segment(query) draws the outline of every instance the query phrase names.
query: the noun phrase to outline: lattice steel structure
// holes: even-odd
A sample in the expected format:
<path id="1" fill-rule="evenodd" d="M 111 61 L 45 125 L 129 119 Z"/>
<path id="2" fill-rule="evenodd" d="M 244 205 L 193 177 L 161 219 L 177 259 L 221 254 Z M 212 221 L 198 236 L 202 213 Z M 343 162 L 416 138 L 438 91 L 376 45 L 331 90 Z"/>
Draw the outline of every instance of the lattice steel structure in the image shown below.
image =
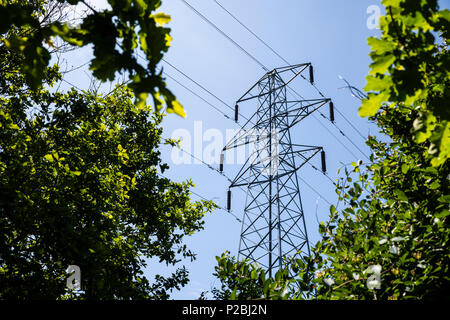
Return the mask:
<path id="1" fill-rule="evenodd" d="M 330 99 L 295 100 L 288 95 L 288 84 L 303 72 L 309 69 L 310 82 L 314 82 L 312 65 L 308 63 L 275 69 L 267 73 L 237 101 L 235 113 L 236 121 L 238 120 L 239 108 L 242 104 L 257 101 L 257 110 L 236 135 L 228 142 L 223 151 L 250 145 L 254 146 L 252 151 L 229 187 L 228 196 L 228 210 L 231 205 L 231 188 L 241 188 L 246 192 L 246 196 L 239 247 L 239 258 L 249 259 L 258 263 L 268 271 L 269 276 L 282 266 L 283 256 L 294 256 L 300 253 L 309 255 L 310 252 L 298 176 L 298 170 L 320 152 L 322 157 L 322 170 L 326 172 L 325 161 L 325 154 L 322 147 L 294 144 L 291 134 L 291 128 L 328 102 L 330 104 L 330 117 L 334 108 Z M 224 154 L 222 152 L 220 169 L 222 172 Z"/>

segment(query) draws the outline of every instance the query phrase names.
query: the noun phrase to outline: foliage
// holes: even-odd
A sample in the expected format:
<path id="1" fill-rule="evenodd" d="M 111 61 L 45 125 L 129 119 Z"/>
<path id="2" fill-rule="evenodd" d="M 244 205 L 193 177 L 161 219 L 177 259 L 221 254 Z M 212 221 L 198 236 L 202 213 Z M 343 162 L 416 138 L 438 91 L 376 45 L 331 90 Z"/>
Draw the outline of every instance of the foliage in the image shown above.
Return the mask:
<path id="1" fill-rule="evenodd" d="M 448 103 L 450 96 L 450 54 L 448 50 L 448 41 L 450 34 L 450 10 L 438 10 L 437 0 L 424 1 L 406 0 L 384 0 L 383 3 L 386 7 L 387 15 L 381 18 L 380 24 L 382 31 L 382 35 L 380 39 L 373 37 L 368 40 L 372 50 L 371 57 L 373 61 L 365 90 L 369 92 L 368 99 L 364 100 L 359 112 L 361 116 L 373 116 L 380 110 L 388 110 L 394 109 L 401 113 L 407 120 L 412 120 L 408 132 L 418 144 L 428 143 L 427 153 L 434 156 L 430 163 L 435 167 L 441 165 L 450 157 L 450 110 Z"/>
<path id="2" fill-rule="evenodd" d="M 221 282 L 221 288 L 212 288 L 213 299 L 225 300 L 271 299 L 288 299 L 291 292 L 288 287 L 291 282 L 289 278 L 289 268 L 278 271 L 274 277 L 275 281 L 272 281 L 261 267 L 246 260 L 237 261 L 234 257 L 230 256 L 228 252 L 224 252 L 220 257 L 216 257 L 218 264 L 215 268 L 215 275 Z"/>
<path id="3" fill-rule="evenodd" d="M 449 206 L 450 202 L 449 185 L 450 170 L 448 156 L 449 141 L 448 106 L 449 82 L 449 56 L 447 48 L 449 31 L 449 10 L 438 11 L 436 1 L 384 0 L 388 17 L 382 18 L 381 25 L 383 33 L 381 39 L 370 38 L 373 62 L 365 91 L 373 91 L 360 107 L 360 115 L 369 116 L 378 124 L 381 133 L 390 138 L 389 142 L 380 141 L 374 137 L 369 137 L 367 143 L 373 152 L 370 163 L 363 165 L 361 161 L 352 164 L 351 168 L 345 167 L 345 174 L 338 182 L 336 191 L 341 209 L 331 205 L 329 220 L 318 228 L 323 238 L 312 249 L 312 255 L 287 266 L 293 272 L 301 272 L 293 281 L 303 291 L 299 294 L 292 293 L 291 298 L 304 298 L 306 293 L 313 292 L 316 299 L 450 299 Z M 442 39 L 443 44 L 435 43 L 437 33 Z M 277 279 L 271 279 L 272 284 L 277 284 Z"/>
<path id="4" fill-rule="evenodd" d="M 339 197 L 349 205 L 339 214 L 334 208 L 328 225 L 321 228 L 323 239 L 316 253 L 323 252 L 328 257 L 317 266 L 323 279 L 330 279 L 332 285 L 319 285 L 318 298 L 359 299 L 399 299 L 450 298 L 448 291 L 450 284 L 449 268 L 450 262 L 448 248 L 449 242 L 448 203 L 450 202 L 448 181 L 449 169 L 448 164 L 436 169 L 422 159 L 421 150 L 411 150 L 412 146 L 382 143 L 372 138 L 368 141 L 375 152 L 375 161 L 362 170 L 355 163 L 353 170 L 349 171 L 338 189 Z M 353 182 L 353 175 L 357 175 L 357 180 Z"/>
<path id="5" fill-rule="evenodd" d="M 46 86 L 31 89 L 27 85 L 30 75 L 23 72 L 23 66 L 30 62 L 26 52 L 13 50 L 6 44 L 10 39 L 0 39 L 0 299 L 66 299 L 70 298 L 91 299 L 140 299 L 144 298 L 167 299 L 171 290 L 185 285 L 188 280 L 187 269 L 180 267 L 170 276 L 157 275 L 153 284 L 142 274 L 149 258 L 157 259 L 162 263 L 177 266 L 181 258 L 195 259 L 194 255 L 183 242 L 185 237 L 203 228 L 203 215 L 214 207 L 210 202 L 191 202 L 189 190 L 193 182 L 175 183 L 161 176 L 169 167 L 161 161 L 159 149 L 161 142 L 161 116 L 146 104 L 135 104 L 133 92 L 127 86 L 119 86 L 108 95 L 72 90 L 65 93 L 50 88 L 62 78 L 57 66 L 43 67 L 41 78 Z M 78 265 L 81 270 L 81 291 L 73 292 L 66 288 L 66 270 L 69 265 Z M 9 33 L 13 37 L 24 30 L 18 29 Z"/>
<path id="6" fill-rule="evenodd" d="M 152 96 L 154 105 L 158 111 L 166 103 L 168 112 L 174 112 L 182 116 L 186 116 L 183 108 L 170 90 L 166 87 L 161 71 L 157 71 L 157 66 L 170 45 L 171 40 L 169 28 L 163 26 L 170 21 L 170 16 L 160 12 L 155 12 L 161 5 L 161 0 L 107 0 L 110 8 L 99 11 L 93 8 L 86 0 L 44 0 L 34 1 L 0 0 L 0 34 L 5 34 L 15 26 L 30 31 L 11 37 L 5 42 L 7 47 L 23 54 L 24 60 L 21 67 L 27 84 L 33 89 L 38 89 L 42 84 L 42 76 L 49 63 L 51 55 L 48 48 L 57 37 L 74 46 L 80 47 L 92 45 L 94 57 L 91 62 L 90 69 L 95 77 L 101 81 L 114 80 L 118 72 L 129 76 L 129 86 L 132 90 L 140 106 L 144 105 L 149 94 Z M 75 5 L 84 6 L 90 10 L 79 25 L 64 24 L 60 21 L 49 21 L 43 24 L 40 19 L 49 13 L 42 4 L 54 1 Z M 137 59 L 140 52 L 146 58 L 147 64 L 143 66 Z M 36 6 L 37 1 L 40 5 Z"/>

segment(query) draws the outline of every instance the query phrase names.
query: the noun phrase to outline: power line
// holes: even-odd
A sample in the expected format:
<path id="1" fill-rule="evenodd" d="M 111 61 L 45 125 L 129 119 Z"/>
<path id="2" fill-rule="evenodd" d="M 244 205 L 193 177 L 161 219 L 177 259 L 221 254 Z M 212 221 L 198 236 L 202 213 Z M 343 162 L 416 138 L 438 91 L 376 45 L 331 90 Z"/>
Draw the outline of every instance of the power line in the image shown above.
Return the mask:
<path id="1" fill-rule="evenodd" d="M 189 192 L 195 195 L 201 199 L 208 202 L 213 202 L 217 209 L 221 210 L 232 215 L 239 223 L 242 223 L 242 219 L 238 218 L 236 214 L 234 214 L 230 209 L 230 211 L 223 207 L 217 204 L 212 200 L 210 200 L 198 193 L 190 189 Z M 172 180 L 160 173 L 157 174 L 164 178 L 170 180 Z"/>
<path id="2" fill-rule="evenodd" d="M 220 7 L 237 22 L 243 27 L 257 39 L 271 51 L 288 65 L 292 65 L 291 64 L 275 50 L 261 38 L 254 32 L 242 22 L 222 5 L 216 0 L 213 1 Z"/>
<path id="3" fill-rule="evenodd" d="M 231 179 L 222 172 L 191 153 L 185 150 L 179 146 L 176 147 L 184 153 L 190 156 L 194 159 L 200 162 L 211 170 L 216 172 L 224 177 L 230 182 L 232 182 Z M 190 92 L 215 109 L 222 114 L 227 118 L 231 120 L 228 116 L 219 109 L 203 98 L 195 92 L 165 72 L 163 73 L 170 78 Z M 332 204 L 322 195 L 319 192 L 306 182 L 305 183 L 311 190 L 317 194 L 329 204 Z M 332 135 L 336 138 L 338 142 L 340 142 L 330 130 L 325 126 L 316 118 L 317 121 Z M 326 173 L 322 173 L 331 181 L 331 183 L 335 185 L 334 181 Z M 190 77 L 177 68 L 176 70 L 183 74 L 186 78 L 190 79 Z M 343 146 L 356 158 L 358 157 L 354 154 L 344 145 Z M 314 169 L 322 172 L 313 165 L 308 162 Z M 201 86 L 193 80 L 197 85 Z M 300 180 L 304 181 L 301 177 Z M 171 66 L 175 68 L 172 64 Z M 208 89 L 203 89 L 206 90 Z"/>
<path id="4" fill-rule="evenodd" d="M 196 85 L 206 92 L 211 96 L 217 100 L 229 109 L 233 111 L 234 111 L 233 107 L 232 107 L 223 100 L 209 90 L 184 72 L 179 68 L 165 59 L 161 59 L 168 65 Z M 233 121 L 231 118 L 222 111 L 208 102 L 207 103 L 211 106 L 217 111 L 224 115 L 229 120 Z M 198 94 L 194 93 L 189 89 L 185 86 L 179 82 L 175 80 L 178 83 L 186 89 L 198 97 L 199 97 Z M 244 119 L 253 124 L 249 119 L 240 113 L 238 114 Z M 239 121 L 235 121 L 235 122 L 239 124 Z M 174 78 L 169 76 L 169 78 L 173 79 Z M 201 100 L 205 101 L 202 97 Z M 166 71 L 164 73 L 167 75 Z"/>
<path id="5" fill-rule="evenodd" d="M 179 150 L 186 154 L 190 156 L 194 159 L 198 161 L 203 165 L 204 165 L 209 169 L 220 175 L 225 178 L 231 183 L 232 181 L 229 177 L 222 172 L 216 168 L 207 163 L 203 160 L 197 157 L 191 153 L 185 150 L 181 147 L 180 146 L 176 146 Z M 326 202 L 331 205 L 331 204 L 324 196 L 308 183 L 303 179 L 300 176 L 299 179 L 303 181 L 308 187 L 309 188 L 318 195 Z M 323 173 L 331 182 L 335 185 L 334 181 L 325 173 Z M 313 167 L 312 168 L 318 171 L 320 171 L 319 169 L 314 166 L 315 165 L 309 164 Z M 167 139 L 163 137 L 163 138 L 167 140 Z"/>
<path id="6" fill-rule="evenodd" d="M 211 107 L 215 109 L 216 111 L 220 113 L 226 118 L 232 121 L 233 121 L 229 116 L 214 105 L 202 97 L 194 91 L 173 77 L 169 75 L 165 70 L 164 73 L 167 77 L 171 79 L 178 84 L 195 96 L 200 99 Z"/>
<path id="7" fill-rule="evenodd" d="M 268 68 L 260 61 L 244 49 L 235 41 L 210 20 L 208 19 L 185 0 L 181 1 L 216 30 L 230 41 L 239 48 L 243 50 L 258 64 L 263 67 L 264 70 L 268 71 Z M 346 138 L 353 146 L 355 146 L 362 155 L 368 159 L 369 159 L 367 155 L 348 137 L 345 134 L 336 124 L 332 122 L 333 125 L 339 130 L 340 134 Z M 327 130 L 331 134 L 337 139 L 337 141 L 342 145 L 348 150 L 348 149 L 331 131 Z M 313 86 L 324 99 L 325 97 L 322 92 L 313 84 Z M 263 41 L 264 44 L 272 50 L 270 51 L 277 52 L 273 48 Z M 232 16 L 235 20 L 239 20 L 233 14 Z M 291 89 L 299 96 L 302 97 L 295 90 Z M 302 75 L 301 75 L 303 79 L 308 80 Z M 239 21 L 240 25 L 244 25 L 243 23 Z M 252 31 L 250 32 L 255 35 L 257 34 Z M 321 114 L 325 119 L 326 117 L 322 113 Z M 357 158 L 359 158 L 352 153 L 351 154 Z M 289 64 L 283 57 L 282 59 Z M 244 27 L 248 30 L 251 30 L 247 27 Z M 277 56 L 282 56 L 277 53 Z M 230 14 L 228 10 L 225 11 Z M 261 39 L 260 36 L 256 38 Z M 340 113 L 342 116 L 344 114 Z M 215 0 L 215 4 L 217 1 Z"/>
<path id="8" fill-rule="evenodd" d="M 257 63 L 263 70 L 267 72 L 269 71 L 264 64 L 263 64 L 256 58 L 241 46 L 229 36 L 225 33 L 216 25 L 197 10 L 190 4 L 186 1 L 184 0 L 180 0 L 188 7 L 203 20 L 213 27 L 215 29 L 225 37 L 231 42 L 245 54 Z"/>
<path id="9" fill-rule="evenodd" d="M 323 198 L 323 196 L 314 188 L 304 179 L 300 176 L 298 176 L 298 179 L 302 181 L 306 185 L 322 199 L 331 206 L 333 204 L 331 203 L 327 200 L 325 199 L 327 198 Z"/>
<path id="10" fill-rule="evenodd" d="M 240 20 L 216 0 L 213 1 L 230 16 L 250 33 L 280 59 L 289 65 L 292 64 L 288 61 L 271 46 L 267 43 L 253 31 Z M 340 112 L 338 108 L 335 107 L 336 110 L 353 129 L 365 140 L 366 140 L 366 138 L 347 118 L 344 114 Z M 311 84 L 324 99 L 326 97 L 325 96 L 318 88 L 315 84 Z M 308 81 L 302 74 L 301 76 L 304 80 Z"/>
<path id="11" fill-rule="evenodd" d="M 209 90 L 184 72 L 179 68 L 167 60 L 162 57 L 162 61 L 196 85 L 206 92 L 211 96 L 217 100 L 229 109 L 234 110 L 232 107 L 223 100 Z M 178 84 L 214 109 L 221 114 L 226 118 L 231 121 L 236 122 L 239 126 L 239 121 L 234 121 L 225 113 L 217 107 L 210 102 L 205 99 L 193 90 L 169 74 L 165 71 L 163 71 L 164 74 Z M 239 114 L 240 116 L 250 122 L 252 122 L 240 113 Z M 137 54 L 138 58 L 145 59 L 138 54 Z"/>
<path id="12" fill-rule="evenodd" d="M 162 60 L 163 61 L 168 65 L 174 69 L 199 87 L 208 93 L 225 106 L 231 110 L 235 110 L 232 107 L 223 100 L 206 88 L 198 82 L 177 67 L 165 59 L 163 57 Z"/>

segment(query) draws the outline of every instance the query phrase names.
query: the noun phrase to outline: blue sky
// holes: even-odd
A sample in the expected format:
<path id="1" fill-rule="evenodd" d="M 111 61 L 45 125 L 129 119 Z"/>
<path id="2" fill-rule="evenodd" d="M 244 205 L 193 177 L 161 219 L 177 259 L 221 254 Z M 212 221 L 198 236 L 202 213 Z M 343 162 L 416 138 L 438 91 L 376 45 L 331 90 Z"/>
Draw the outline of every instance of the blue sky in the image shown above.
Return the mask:
<path id="1" fill-rule="evenodd" d="M 357 115 L 359 101 L 351 96 L 347 90 L 338 90 L 345 84 L 337 77 L 341 75 L 357 87 L 363 89 L 370 62 L 367 37 L 379 35 L 379 31 L 367 28 L 367 21 L 370 17 L 366 9 L 372 5 L 381 5 L 379 0 L 284 0 L 280 1 L 258 0 L 218 0 L 221 4 L 234 14 L 292 64 L 311 62 L 314 66 L 316 84 L 326 97 L 332 98 L 337 109 L 364 135 L 377 133 L 377 127 Z M 261 67 L 195 14 L 180 0 L 163 0 L 162 11 L 173 16 L 169 26 L 172 30 L 172 46 L 165 58 L 170 62 L 231 106 L 266 72 Z M 228 249 L 234 255 L 238 250 L 240 225 L 233 216 L 222 210 L 218 210 L 206 217 L 205 230 L 186 239 L 186 243 L 197 255 L 197 261 L 184 263 L 190 272 L 191 282 L 179 292 L 172 294 L 174 299 L 197 299 L 201 292 L 219 284 L 212 275 L 216 264 L 215 257 Z M 300 124 L 293 133 L 293 139 L 300 144 L 323 146 L 327 154 L 327 167 L 329 176 L 333 179 L 337 177 L 337 171 L 342 165 L 366 158 L 338 131 L 340 130 L 368 156 L 369 152 L 362 139 L 340 114 L 336 114 L 336 127 L 317 114 Z M 165 137 L 169 137 L 176 129 L 185 129 L 194 136 L 194 123 L 201 124 L 204 132 L 210 129 L 217 129 L 225 135 L 226 129 L 238 129 L 237 125 L 174 81 L 168 78 L 167 83 L 187 112 L 186 118 L 170 115 L 166 117 L 163 123 Z M 212 21 L 244 48 L 270 69 L 285 66 L 283 62 L 222 10 L 213 0 L 188 0 L 190 4 Z M 165 175 L 177 181 L 192 179 L 196 186 L 195 192 L 226 207 L 226 193 L 229 182 L 215 172 L 200 164 L 175 165 L 171 159 L 171 150 L 163 146 L 163 160 L 172 167 Z M 313 244 L 319 240 L 318 223 L 327 219 L 329 205 L 304 183 L 300 182 L 302 200 L 310 242 Z M 300 176 L 329 202 L 336 203 L 336 198 L 333 186 L 328 179 L 310 167 L 301 168 Z M 161 63 L 165 71 L 227 114 L 232 118 L 234 113 L 217 100 L 200 89 L 168 65 Z M 319 94 L 304 82 L 299 81 L 292 85 L 306 98 L 320 98 Z M 232 212 L 241 217 L 245 199 L 237 190 L 233 190 Z M 82 88 L 86 87 L 87 74 L 81 70 L 66 77 L 69 81 Z M 165 274 L 174 270 L 151 261 L 145 273 L 150 276 L 159 273 Z M 83 49 L 70 58 L 70 64 L 79 65 L 89 60 L 90 51 Z M 225 173 L 232 177 L 240 165 L 227 165 Z M 90 0 L 99 7 L 105 6 L 106 0 Z M 311 163 L 320 168 L 320 158 L 316 157 Z M 244 115 L 251 115 L 256 109 L 242 110 Z M 449 7 L 449 0 L 439 2 L 444 6 Z M 326 107 L 322 112 L 328 114 Z"/>

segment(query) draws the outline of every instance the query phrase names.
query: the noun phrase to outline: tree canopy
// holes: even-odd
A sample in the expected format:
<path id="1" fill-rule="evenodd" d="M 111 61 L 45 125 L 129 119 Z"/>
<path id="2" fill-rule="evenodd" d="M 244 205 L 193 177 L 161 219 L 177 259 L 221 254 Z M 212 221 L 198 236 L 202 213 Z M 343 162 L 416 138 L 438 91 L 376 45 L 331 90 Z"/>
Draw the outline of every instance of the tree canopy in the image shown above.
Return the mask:
<path id="1" fill-rule="evenodd" d="M 164 264 L 178 266 L 181 259 L 194 259 L 195 255 L 184 243 L 184 238 L 203 228 L 203 216 L 213 208 L 213 204 L 205 201 L 191 202 L 189 190 L 193 182 L 175 183 L 163 176 L 169 166 L 161 161 L 160 151 L 163 116 L 149 105 L 133 101 L 136 93 L 126 85 L 120 85 L 108 94 L 71 89 L 67 92 L 55 90 L 55 84 L 62 78 L 58 65 L 47 66 L 42 54 L 31 59 L 29 50 L 42 50 L 43 32 L 60 29 L 42 27 L 34 24 L 46 11 L 42 8 L 46 1 L 39 1 L 29 20 L 19 14 L 24 7 L 31 8 L 32 1 L 1 7 L 9 13 L 19 11 L 9 22 L 16 24 L 0 38 L 0 299 L 140 299 L 144 298 L 167 299 L 172 289 L 178 289 L 188 282 L 188 271 L 182 265 L 171 275 L 157 275 L 152 281 L 143 274 L 149 258 L 155 259 Z M 101 65 L 109 48 L 107 38 L 104 44 L 90 28 L 83 31 L 69 29 L 64 37 L 74 32 L 88 39 L 93 36 L 98 56 L 92 65 Z M 81 290 L 71 291 L 66 286 L 66 270 L 70 264 L 81 268 Z M 95 13 L 85 24 L 109 26 L 99 13 Z M 165 47 L 165 42 L 159 37 L 150 36 L 153 48 Z M 133 1 L 138 4 L 156 8 L 157 2 Z M 23 47 L 17 47 L 17 39 L 28 34 Z M 114 34 L 124 34 L 126 30 L 116 28 Z M 158 82 L 160 75 L 146 75 Z M 131 19 L 137 13 L 133 11 L 127 19 Z M 64 26 L 55 22 L 51 26 Z M 39 86 L 35 75 L 43 85 Z"/>
<path id="2" fill-rule="evenodd" d="M 161 12 L 155 12 L 161 5 L 161 0 L 108 0 L 109 9 L 97 10 L 90 6 L 88 2 L 81 0 L 50 0 L 56 2 L 84 6 L 88 9 L 88 13 L 84 16 L 79 24 L 72 24 L 62 21 L 52 21 L 47 19 L 49 12 L 48 7 L 41 5 L 49 2 L 45 0 L 0 0 L 0 34 L 6 33 L 14 26 L 19 28 L 24 27 L 33 32 L 17 34 L 5 40 L 5 44 L 8 48 L 21 52 L 24 58 L 21 68 L 28 86 L 34 89 L 41 87 L 45 70 L 48 66 L 51 56 L 49 49 L 52 45 L 53 39 L 60 38 L 71 45 L 79 47 L 92 45 L 94 58 L 91 60 L 90 69 L 99 81 L 113 81 L 118 73 L 126 74 L 129 78 L 128 85 L 132 90 L 139 104 L 144 105 L 149 95 L 151 95 L 154 107 L 159 111 L 165 104 L 168 112 L 173 112 L 182 116 L 186 115 L 183 108 L 174 95 L 166 86 L 161 71 L 157 67 L 164 54 L 170 46 L 171 38 L 169 28 L 163 26 L 170 21 L 170 16 Z M 146 66 L 137 61 L 140 53 L 145 58 Z"/>

